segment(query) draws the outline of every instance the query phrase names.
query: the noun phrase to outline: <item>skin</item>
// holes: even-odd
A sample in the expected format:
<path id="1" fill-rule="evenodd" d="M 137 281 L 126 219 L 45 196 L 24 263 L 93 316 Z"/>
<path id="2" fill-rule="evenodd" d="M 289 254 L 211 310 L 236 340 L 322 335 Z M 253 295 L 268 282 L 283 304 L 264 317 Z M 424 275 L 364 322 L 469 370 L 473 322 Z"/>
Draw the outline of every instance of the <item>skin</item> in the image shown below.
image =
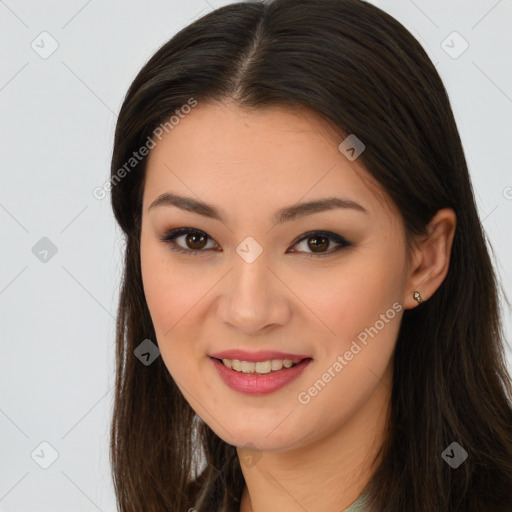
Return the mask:
<path id="1" fill-rule="evenodd" d="M 309 110 L 274 107 L 249 112 L 228 101 L 221 103 L 200 103 L 150 150 L 144 186 L 141 255 L 144 290 L 164 363 L 192 408 L 226 442 L 236 446 L 246 484 L 242 497 L 241 512 L 265 512 L 269 510 L 321 512 L 342 510 L 356 499 L 371 476 L 373 460 L 385 437 L 392 378 L 392 358 L 403 310 L 418 306 L 412 294 L 417 289 L 426 301 L 440 286 L 447 273 L 456 219 L 453 209 L 440 209 L 429 225 L 428 236 L 418 239 L 411 261 L 406 260 L 404 227 L 398 210 L 358 160 L 350 161 L 337 149 L 342 139 L 325 120 Z M 251 396 L 231 390 L 219 377 L 208 355 L 231 347 L 250 350 L 273 349 L 296 354 L 308 354 L 314 359 L 300 377 L 277 392 L 262 396 Z M 396 302 L 403 308 L 378 331 L 349 362 L 306 405 L 298 400 L 299 393 L 306 391 L 347 351 L 360 332 L 374 325 Z M 345 208 L 319 212 L 278 225 L 271 223 L 274 212 L 286 206 L 331 196 L 344 197 L 360 203 L 368 213 Z M 226 214 L 225 223 L 171 206 L 159 206 L 148 211 L 149 205 L 164 191 L 179 194 L 212 203 Z M 176 252 L 158 238 L 177 227 L 197 228 L 209 237 L 203 249 L 183 234 L 173 241 L 182 248 L 202 253 L 189 255 Z M 293 242 L 311 230 L 325 230 L 342 236 L 353 245 L 336 250 L 339 245 L 332 240 L 320 250 L 332 254 L 318 257 L 307 241 Z M 264 251 L 253 263 L 247 263 L 235 250 L 248 235 L 254 238 Z"/>

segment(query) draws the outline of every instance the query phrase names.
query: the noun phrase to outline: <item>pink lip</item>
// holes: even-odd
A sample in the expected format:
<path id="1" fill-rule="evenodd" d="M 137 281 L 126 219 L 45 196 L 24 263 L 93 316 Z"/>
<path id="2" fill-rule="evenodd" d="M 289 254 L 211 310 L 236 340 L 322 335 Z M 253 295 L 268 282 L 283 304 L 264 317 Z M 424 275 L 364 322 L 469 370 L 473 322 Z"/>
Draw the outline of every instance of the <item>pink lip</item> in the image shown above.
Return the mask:
<path id="1" fill-rule="evenodd" d="M 274 371 L 267 374 L 245 374 L 229 368 L 216 358 L 209 357 L 222 380 L 232 389 L 239 392 L 251 395 L 262 395 L 274 392 L 282 388 L 297 378 L 313 360 L 309 358 L 304 359 L 298 364 L 290 368 L 284 368 L 278 371 Z"/>
<path id="2" fill-rule="evenodd" d="M 234 349 L 211 354 L 209 356 L 218 359 L 237 359 L 241 361 L 253 362 L 264 361 L 275 359 L 289 359 L 297 362 L 303 359 L 310 358 L 312 357 L 307 355 L 285 353 L 276 351 L 269 351 L 269 350 L 254 352 L 249 352 L 242 350 Z"/>

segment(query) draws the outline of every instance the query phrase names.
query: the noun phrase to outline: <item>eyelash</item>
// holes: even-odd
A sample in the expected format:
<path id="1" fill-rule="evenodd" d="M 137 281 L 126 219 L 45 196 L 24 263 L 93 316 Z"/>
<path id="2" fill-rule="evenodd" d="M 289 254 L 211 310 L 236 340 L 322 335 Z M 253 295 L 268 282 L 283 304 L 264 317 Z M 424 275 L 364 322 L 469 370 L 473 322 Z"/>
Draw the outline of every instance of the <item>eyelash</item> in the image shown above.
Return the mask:
<path id="1" fill-rule="evenodd" d="M 295 245 L 305 240 L 316 237 L 325 238 L 340 244 L 337 248 L 328 252 L 320 253 L 302 253 L 309 257 L 317 258 L 329 256 L 344 248 L 352 246 L 352 244 L 339 235 L 328 231 L 318 230 L 320 231 L 309 231 L 296 240 L 292 245 Z M 184 249 L 178 246 L 174 241 L 178 236 L 185 234 L 195 234 L 200 236 L 204 236 L 209 240 L 213 240 L 205 232 L 192 228 L 186 228 L 184 227 L 171 230 L 159 239 L 164 243 L 168 244 L 170 249 L 187 255 L 188 256 L 196 256 L 206 250 L 200 250 Z M 302 252 L 300 251 L 291 251 L 294 252 Z"/>

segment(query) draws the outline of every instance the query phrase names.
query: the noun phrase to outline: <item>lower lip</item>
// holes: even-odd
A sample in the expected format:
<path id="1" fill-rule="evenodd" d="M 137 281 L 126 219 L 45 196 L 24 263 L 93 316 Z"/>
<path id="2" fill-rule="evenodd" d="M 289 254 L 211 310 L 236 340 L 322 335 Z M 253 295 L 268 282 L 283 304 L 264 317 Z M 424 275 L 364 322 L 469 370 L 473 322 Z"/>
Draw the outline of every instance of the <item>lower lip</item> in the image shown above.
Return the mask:
<path id="1" fill-rule="evenodd" d="M 302 373 L 313 359 L 305 359 L 295 366 L 266 374 L 247 374 L 230 369 L 221 362 L 214 358 L 210 358 L 223 381 L 232 389 L 239 392 L 252 395 L 262 395 L 274 392 L 282 388 L 297 378 Z"/>

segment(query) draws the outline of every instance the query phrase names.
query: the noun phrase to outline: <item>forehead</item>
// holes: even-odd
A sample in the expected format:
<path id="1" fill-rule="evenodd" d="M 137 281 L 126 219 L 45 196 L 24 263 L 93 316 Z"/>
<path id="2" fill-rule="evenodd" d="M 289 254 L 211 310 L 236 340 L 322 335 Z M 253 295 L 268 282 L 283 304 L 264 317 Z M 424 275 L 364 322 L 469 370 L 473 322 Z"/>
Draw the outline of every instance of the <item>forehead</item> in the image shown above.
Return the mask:
<path id="1" fill-rule="evenodd" d="M 145 207 L 160 193 L 170 191 L 195 196 L 213 202 L 235 204 L 257 211 L 263 211 L 286 204 L 336 195 L 356 200 L 374 214 L 380 202 L 374 192 L 382 193 L 377 183 L 358 161 L 350 161 L 337 149 L 344 136 L 330 123 L 309 109 L 278 106 L 247 110 L 232 102 L 200 103 L 159 139 L 154 139 L 156 146 L 151 149 L 147 162 L 144 192 Z"/>

